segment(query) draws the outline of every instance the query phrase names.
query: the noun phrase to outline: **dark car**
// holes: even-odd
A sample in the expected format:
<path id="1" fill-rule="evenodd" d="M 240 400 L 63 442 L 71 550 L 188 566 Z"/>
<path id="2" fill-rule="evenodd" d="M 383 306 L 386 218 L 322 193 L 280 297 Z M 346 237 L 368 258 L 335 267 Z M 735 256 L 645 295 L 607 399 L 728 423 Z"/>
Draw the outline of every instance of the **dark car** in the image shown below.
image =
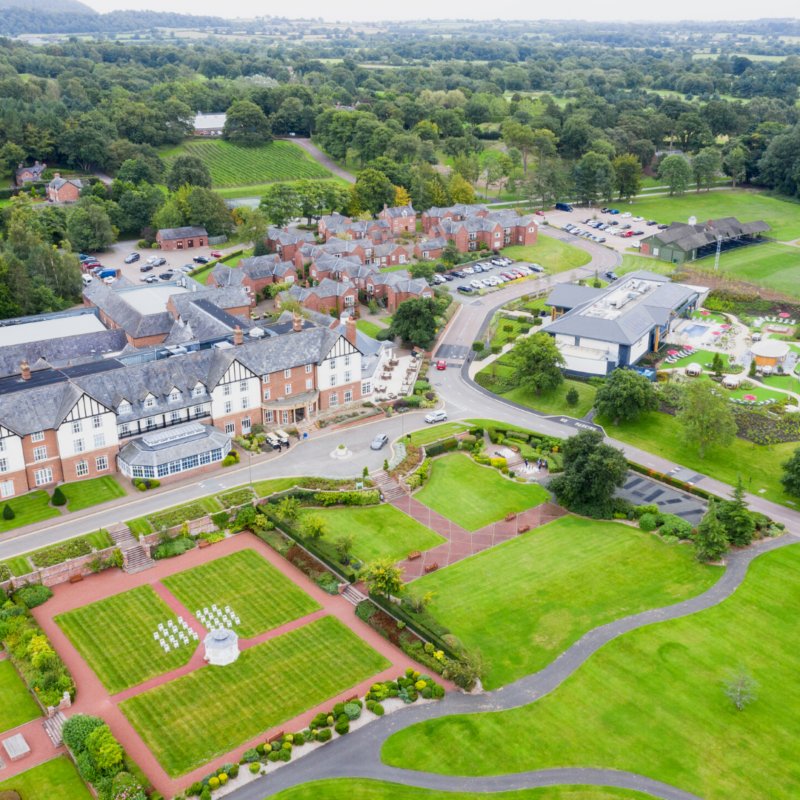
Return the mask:
<path id="1" fill-rule="evenodd" d="M 610 209 L 608 207 L 605 207 L 601 208 L 601 213 L 609 213 Z"/>
<path id="2" fill-rule="evenodd" d="M 614 281 L 618 280 L 618 276 L 612 271 L 608 271 L 605 273 L 605 277 L 609 279 L 610 281 Z"/>
<path id="3" fill-rule="evenodd" d="M 656 227 L 661 230 L 665 229 L 669 227 L 667 224 L 662 224 L 664 223 L 656 225 L 658 226 Z"/>
<path id="4" fill-rule="evenodd" d="M 371 443 L 370 448 L 374 450 L 380 450 L 388 441 L 388 435 L 384 434 L 379 434 L 373 439 Z"/>
<path id="5" fill-rule="evenodd" d="M 89 257 L 91 256 L 85 254 L 79 253 L 78 256 L 80 261 L 84 261 L 92 257 Z"/>
<path id="6" fill-rule="evenodd" d="M 155 267 L 161 266 L 167 263 L 165 258 L 160 257 L 156 257 L 152 263 Z"/>
<path id="7" fill-rule="evenodd" d="M 632 235 L 636 236 L 645 234 L 643 230 L 634 230 L 632 233 Z"/>
<path id="8" fill-rule="evenodd" d="M 154 269 L 152 264 L 145 264 L 140 267 L 140 272 L 148 272 Z"/>
<path id="9" fill-rule="evenodd" d="M 471 287 L 467 286 L 459 286 L 458 288 L 457 286 L 457 291 L 462 292 L 460 293 L 470 294 L 474 293 L 474 291 Z"/>
<path id="10" fill-rule="evenodd" d="M 168 281 L 172 280 L 174 276 L 172 272 L 167 272 L 160 274 L 158 277 L 163 281 Z"/>
<path id="11" fill-rule="evenodd" d="M 630 224 L 624 224 L 620 226 L 621 231 L 622 230 L 624 230 L 626 231 L 631 229 L 632 225 Z"/>
<path id="12" fill-rule="evenodd" d="M 210 259 L 208 257 L 202 256 L 198 256 L 193 258 L 193 261 L 198 264 L 205 264 L 209 263 Z"/>
<path id="13" fill-rule="evenodd" d="M 555 204 L 556 210 L 569 212 L 573 211 L 573 207 L 569 204 L 565 203 L 559 203 L 561 202 Z"/>
<path id="14" fill-rule="evenodd" d="M 444 279 L 449 282 L 454 280 L 454 276 L 449 273 L 447 273 L 443 275 Z"/>
<path id="15" fill-rule="evenodd" d="M 460 270 L 454 270 L 451 274 L 459 278 L 464 278 L 466 277 L 466 273 Z"/>
<path id="16" fill-rule="evenodd" d="M 646 223 L 646 225 L 650 226 L 658 224 L 656 220 L 648 220 Z"/>
<path id="17" fill-rule="evenodd" d="M 127 264 L 133 263 L 140 260 L 140 253 L 133 253 L 124 259 L 124 262 Z"/>

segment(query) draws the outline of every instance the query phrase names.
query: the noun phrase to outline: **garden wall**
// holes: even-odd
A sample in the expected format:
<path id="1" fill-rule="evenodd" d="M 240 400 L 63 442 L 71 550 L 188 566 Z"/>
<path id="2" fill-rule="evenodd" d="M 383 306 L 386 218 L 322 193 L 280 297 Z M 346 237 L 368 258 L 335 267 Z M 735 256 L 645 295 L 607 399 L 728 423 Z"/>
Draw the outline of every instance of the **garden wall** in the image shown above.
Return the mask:
<path id="1" fill-rule="evenodd" d="M 49 587 L 68 582 L 72 576 L 79 575 L 85 577 L 93 573 L 89 566 L 93 562 L 99 557 L 107 558 L 118 548 L 115 546 L 101 550 L 96 550 L 89 554 L 82 556 L 48 567 L 38 569 L 26 575 L 15 577 L 0 584 L 0 589 L 7 591 L 18 588 L 28 583 L 40 583 Z"/>

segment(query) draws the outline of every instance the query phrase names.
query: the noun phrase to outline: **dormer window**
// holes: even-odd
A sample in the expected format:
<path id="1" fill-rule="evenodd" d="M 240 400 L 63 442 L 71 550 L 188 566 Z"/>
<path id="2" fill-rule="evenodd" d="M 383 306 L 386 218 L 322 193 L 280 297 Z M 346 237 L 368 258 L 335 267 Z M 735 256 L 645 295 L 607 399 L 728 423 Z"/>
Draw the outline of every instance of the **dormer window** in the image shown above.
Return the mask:
<path id="1" fill-rule="evenodd" d="M 181 392 L 175 389 L 173 389 L 169 396 L 169 402 L 176 402 L 180 401 L 181 397 Z"/>
<path id="2" fill-rule="evenodd" d="M 144 404 L 143 403 L 144 408 L 152 408 L 156 406 L 156 401 L 154 397 L 150 396 L 149 396 L 145 399 Z"/>
<path id="3" fill-rule="evenodd" d="M 202 396 L 206 394 L 205 386 L 198 384 L 192 391 L 192 396 L 195 397 Z"/>
<path id="4" fill-rule="evenodd" d="M 121 415 L 128 414 L 132 412 L 132 405 L 126 401 L 119 404 L 117 408 L 117 413 Z"/>

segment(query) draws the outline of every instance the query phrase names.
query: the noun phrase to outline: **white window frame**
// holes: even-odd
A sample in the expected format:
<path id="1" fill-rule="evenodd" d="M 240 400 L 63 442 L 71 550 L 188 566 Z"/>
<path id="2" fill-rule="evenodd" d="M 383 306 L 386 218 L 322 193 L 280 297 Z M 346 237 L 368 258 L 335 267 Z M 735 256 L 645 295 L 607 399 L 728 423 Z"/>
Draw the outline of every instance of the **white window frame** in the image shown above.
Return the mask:
<path id="1" fill-rule="evenodd" d="M 96 458 L 96 470 L 99 472 L 108 470 L 108 456 L 104 455 Z"/>
<path id="2" fill-rule="evenodd" d="M 225 401 L 224 406 L 224 414 L 228 414 L 232 413 L 232 401 Z"/>
<path id="3" fill-rule="evenodd" d="M 205 386 L 201 385 L 197 385 L 192 391 L 192 397 L 205 396 L 206 392 Z"/>
<path id="4" fill-rule="evenodd" d="M 9 463 L 7 458 L 0 458 L 0 473 L 5 473 L 9 471 Z"/>
<path id="5" fill-rule="evenodd" d="M 170 393 L 169 398 L 169 402 L 176 402 L 180 401 L 181 397 L 181 393 L 176 390 L 174 390 Z"/>
<path id="6" fill-rule="evenodd" d="M 291 369 L 284 369 L 284 378 L 290 378 L 291 376 Z"/>
<path id="7" fill-rule="evenodd" d="M 241 422 L 242 434 L 245 435 L 250 433 L 252 425 L 251 418 L 249 417 L 242 417 Z"/>
<path id="8" fill-rule="evenodd" d="M 231 385 L 226 383 L 223 387 L 223 396 L 230 396 L 232 391 Z"/>
<path id="9" fill-rule="evenodd" d="M 292 394 L 292 388 L 291 384 L 285 384 L 285 395 L 287 395 L 287 396 Z"/>
<path id="10" fill-rule="evenodd" d="M 352 402 L 353 399 L 352 394 L 352 390 L 346 390 L 344 393 L 343 402 L 346 404 Z"/>
<path id="11" fill-rule="evenodd" d="M 265 411 L 265 423 L 270 425 L 273 421 L 273 411 L 268 409 L 266 410 Z"/>
<path id="12" fill-rule="evenodd" d="M 271 396 L 271 391 L 270 389 L 266 389 L 265 391 L 264 389 L 264 401 L 269 401 Z"/>
<path id="13" fill-rule="evenodd" d="M 34 471 L 35 485 L 39 486 L 54 482 L 53 480 L 52 468 L 48 467 Z"/>
<path id="14" fill-rule="evenodd" d="M 33 449 L 34 462 L 42 461 L 47 459 L 47 446 L 41 446 Z"/>
<path id="15" fill-rule="evenodd" d="M 249 408 L 249 397 L 245 397 L 241 399 L 241 406 L 242 410 L 245 410 Z"/>
<path id="16" fill-rule="evenodd" d="M 0 497 L 5 498 L 9 497 L 14 495 L 14 484 L 13 480 L 5 481 L 0 484 Z"/>
<path id="17" fill-rule="evenodd" d="M 306 389 L 309 390 L 313 389 L 313 380 L 314 379 L 310 378 L 306 380 Z"/>
<path id="18" fill-rule="evenodd" d="M 35 433 L 31 434 L 31 442 L 37 442 L 44 441 L 45 437 L 44 431 L 40 431 Z"/>
<path id="19" fill-rule="evenodd" d="M 352 379 L 352 376 L 350 371 L 346 371 L 344 374 L 344 383 L 350 383 Z"/>
<path id="20" fill-rule="evenodd" d="M 338 392 L 334 392 L 329 395 L 329 407 L 338 407 Z"/>
<path id="21" fill-rule="evenodd" d="M 86 477 L 89 473 L 89 467 L 88 462 L 86 459 L 76 462 L 76 477 Z"/>
<path id="22" fill-rule="evenodd" d="M 128 402 L 124 402 L 119 405 L 116 412 L 120 415 L 131 413 L 132 409 L 132 405 Z"/>
<path id="23" fill-rule="evenodd" d="M 94 435 L 94 449 L 98 449 L 106 446 L 105 437 L 105 433 L 102 433 Z"/>
<path id="24" fill-rule="evenodd" d="M 361 391 L 362 396 L 372 393 L 371 381 L 366 381 L 362 382 Z"/>
<path id="25" fill-rule="evenodd" d="M 98 415 L 92 417 L 92 425 L 93 429 L 98 429 L 103 427 L 103 423 L 102 418 Z"/>
<path id="26" fill-rule="evenodd" d="M 270 381 L 270 375 L 268 374 L 262 376 L 262 382 L 265 383 L 269 383 Z"/>
<path id="27" fill-rule="evenodd" d="M 85 452 L 85 443 L 83 439 L 75 439 L 73 443 L 74 453 L 80 453 Z"/>
<path id="28" fill-rule="evenodd" d="M 305 370 L 306 374 L 310 374 L 312 371 L 312 364 L 306 364 L 305 366 Z"/>
<path id="29" fill-rule="evenodd" d="M 225 433 L 228 434 L 235 434 L 235 422 L 231 421 L 232 422 L 227 422 L 225 425 Z"/>
<path id="30" fill-rule="evenodd" d="M 83 429 L 81 419 L 76 421 L 72 421 L 71 426 L 71 432 L 74 434 L 81 433 Z"/>
<path id="31" fill-rule="evenodd" d="M 247 380 L 243 380 L 239 382 L 239 388 L 240 392 L 246 392 L 248 388 L 248 384 Z"/>
<path id="32" fill-rule="evenodd" d="M 286 425 L 289 424 L 289 411 L 287 410 L 283 410 L 282 413 L 282 424 Z"/>

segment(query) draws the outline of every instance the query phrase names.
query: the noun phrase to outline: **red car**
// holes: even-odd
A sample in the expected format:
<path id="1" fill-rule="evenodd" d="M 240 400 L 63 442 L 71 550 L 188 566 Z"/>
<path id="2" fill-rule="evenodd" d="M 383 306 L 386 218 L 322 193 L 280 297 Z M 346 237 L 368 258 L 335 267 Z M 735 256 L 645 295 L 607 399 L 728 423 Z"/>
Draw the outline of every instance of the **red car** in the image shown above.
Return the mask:
<path id="1" fill-rule="evenodd" d="M 634 231 L 625 231 L 622 235 L 622 237 L 626 238 L 631 237 L 634 235 Z"/>
<path id="2" fill-rule="evenodd" d="M 223 256 L 222 252 L 218 251 L 211 251 L 210 256 L 213 258 L 220 258 Z"/>
<path id="3" fill-rule="evenodd" d="M 436 366 L 437 370 L 445 370 L 446 368 L 446 363 L 444 360 L 441 360 L 437 361 Z"/>
<path id="4" fill-rule="evenodd" d="M 538 210 L 536 210 L 535 213 L 535 215 L 542 216 L 544 216 L 544 214 L 542 211 Z"/>

